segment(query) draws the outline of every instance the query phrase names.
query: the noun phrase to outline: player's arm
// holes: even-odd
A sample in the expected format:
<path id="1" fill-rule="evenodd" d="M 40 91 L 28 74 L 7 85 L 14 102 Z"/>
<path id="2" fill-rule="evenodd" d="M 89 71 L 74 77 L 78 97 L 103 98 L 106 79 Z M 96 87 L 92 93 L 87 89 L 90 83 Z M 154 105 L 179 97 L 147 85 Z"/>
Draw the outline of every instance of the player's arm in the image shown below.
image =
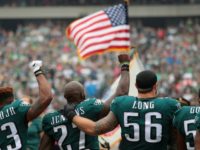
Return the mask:
<path id="1" fill-rule="evenodd" d="M 114 114 L 110 111 L 108 115 L 105 117 L 101 119 L 96 122 L 93 121 L 77 115 L 72 119 L 72 122 L 81 130 L 90 135 L 99 135 L 105 133 L 114 129 L 118 124 L 118 122 Z"/>
<path id="2" fill-rule="evenodd" d="M 101 119 L 96 122 L 93 121 L 83 117 L 77 116 L 73 109 L 69 108 L 65 108 L 65 116 L 70 120 L 81 130 L 90 135 L 99 135 L 105 133 L 114 129 L 118 124 L 117 118 L 115 117 L 114 113 L 110 111 L 108 115 L 105 117 Z"/>
<path id="3" fill-rule="evenodd" d="M 168 143 L 168 150 L 177 150 L 177 144 L 176 146 L 177 142 L 177 131 L 174 127 L 170 126 L 169 140 Z"/>
<path id="4" fill-rule="evenodd" d="M 102 115 L 100 116 L 104 116 L 107 115 L 110 109 L 110 105 L 112 101 L 115 97 L 124 95 L 128 95 L 129 90 L 130 78 L 129 71 L 129 67 L 130 59 L 128 54 L 122 54 L 118 56 L 118 59 L 120 63 L 121 67 L 121 77 L 119 81 L 118 85 L 114 94 L 105 101 L 104 105 L 104 109 L 102 111 Z"/>
<path id="5" fill-rule="evenodd" d="M 185 139 L 183 135 L 178 131 L 176 131 L 176 135 L 177 145 L 177 150 L 187 150 L 185 143 Z"/>
<path id="6" fill-rule="evenodd" d="M 48 135 L 44 133 L 44 134 L 41 139 L 40 143 L 39 150 L 53 150 L 54 142 L 55 141 L 51 139 Z"/>
<path id="7" fill-rule="evenodd" d="M 195 143 L 195 150 L 200 150 L 200 131 L 198 130 L 196 130 Z"/>
<path id="8" fill-rule="evenodd" d="M 39 116 L 47 107 L 50 103 L 53 98 L 51 91 L 51 87 L 43 73 L 41 69 L 42 63 L 41 61 L 33 61 L 31 64 L 31 68 L 32 68 L 37 80 L 38 85 L 39 89 L 39 97 L 37 101 L 32 105 L 28 112 L 26 116 L 28 122 Z"/>

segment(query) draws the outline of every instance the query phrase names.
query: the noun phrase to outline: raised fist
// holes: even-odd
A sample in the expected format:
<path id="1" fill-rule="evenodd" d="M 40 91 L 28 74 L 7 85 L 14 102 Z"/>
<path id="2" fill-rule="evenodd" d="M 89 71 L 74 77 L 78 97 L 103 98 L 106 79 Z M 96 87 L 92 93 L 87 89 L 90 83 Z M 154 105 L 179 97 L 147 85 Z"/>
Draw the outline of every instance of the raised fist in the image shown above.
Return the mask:
<path id="1" fill-rule="evenodd" d="M 124 63 L 129 63 L 130 62 L 130 58 L 128 54 L 121 54 L 119 55 L 118 56 L 118 60 L 121 64 Z"/>
<path id="2" fill-rule="evenodd" d="M 35 75 L 40 75 L 37 73 L 43 72 L 41 70 L 42 64 L 43 64 L 41 60 L 35 60 L 33 61 L 32 61 L 29 65 L 32 70 L 33 71 Z"/>

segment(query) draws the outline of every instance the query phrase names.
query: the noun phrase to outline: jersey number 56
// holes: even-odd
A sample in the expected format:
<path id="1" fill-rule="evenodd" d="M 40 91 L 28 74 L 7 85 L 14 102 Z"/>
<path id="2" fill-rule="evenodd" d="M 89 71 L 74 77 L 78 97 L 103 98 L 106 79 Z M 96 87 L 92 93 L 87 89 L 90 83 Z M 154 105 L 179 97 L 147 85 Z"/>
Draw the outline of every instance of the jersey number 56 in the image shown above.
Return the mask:
<path id="1" fill-rule="evenodd" d="M 144 129 L 145 141 L 151 143 L 157 143 L 161 141 L 162 135 L 162 125 L 158 123 L 152 123 L 152 118 L 159 119 L 163 118 L 162 117 L 162 115 L 160 113 L 156 112 L 149 112 L 145 114 Z M 128 118 L 133 117 L 139 117 L 139 113 L 135 112 L 125 112 L 124 115 L 124 127 L 129 127 L 133 128 L 134 133 L 132 138 L 129 134 L 125 134 L 125 138 L 129 141 L 133 142 L 137 142 L 139 141 L 141 137 L 140 136 L 141 131 L 140 126 L 138 123 L 133 123 L 129 122 L 130 119 Z M 155 136 L 153 139 L 151 135 L 153 130 Z"/>

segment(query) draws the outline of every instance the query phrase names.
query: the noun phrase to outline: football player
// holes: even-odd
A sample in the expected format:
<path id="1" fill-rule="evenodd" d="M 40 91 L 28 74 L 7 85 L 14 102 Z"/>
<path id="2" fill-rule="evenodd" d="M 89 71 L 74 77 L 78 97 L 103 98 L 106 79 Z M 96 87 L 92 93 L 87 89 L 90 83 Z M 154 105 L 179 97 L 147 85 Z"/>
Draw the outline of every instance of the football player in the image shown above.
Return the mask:
<path id="1" fill-rule="evenodd" d="M 194 150 L 195 148 L 194 143 L 194 139 L 196 134 L 195 117 L 198 112 L 200 112 L 200 108 L 198 105 L 200 104 L 195 104 L 195 102 L 191 102 L 197 106 L 184 106 L 179 110 L 176 112 L 173 120 L 173 124 L 174 126 L 177 130 L 177 136 L 176 134 L 177 140 L 177 149 L 180 150 Z"/>
<path id="2" fill-rule="evenodd" d="M 195 142 L 195 150 L 200 150 L 200 113 L 198 113 L 195 118 L 196 131 Z M 198 92 L 199 100 L 199 104 L 200 102 L 200 88 L 199 90 L 199 94 Z"/>
<path id="3" fill-rule="evenodd" d="M 128 96 L 122 96 L 115 98 L 111 105 L 111 110 L 107 116 L 97 122 L 78 116 L 70 105 L 66 105 L 64 113 L 64 116 L 73 121 L 74 124 L 78 126 L 81 130 L 91 135 L 97 135 L 105 133 L 112 130 L 120 123 L 121 129 L 121 133 L 122 141 L 120 144 L 120 150 L 133 150 L 137 149 L 142 150 L 167 150 L 167 144 L 169 137 L 173 116 L 175 112 L 180 108 L 180 103 L 174 99 L 170 98 L 157 97 L 157 78 L 155 73 L 149 70 L 145 70 L 136 75 L 136 85 L 138 92 L 138 97 Z"/>
<path id="4" fill-rule="evenodd" d="M 43 129 L 45 133 L 41 141 L 40 150 L 48 150 L 52 149 L 55 141 L 61 150 L 77 150 L 88 149 L 99 150 L 99 144 L 97 136 L 90 136 L 81 131 L 73 124 L 72 124 L 71 120 L 66 119 L 62 114 L 64 110 L 59 110 L 61 111 L 56 111 L 52 113 L 46 114 L 43 120 Z M 109 112 L 109 108 L 110 104 L 114 97 L 122 95 L 128 94 L 129 88 L 129 56 L 125 54 L 121 54 L 118 58 L 121 65 L 121 77 L 117 88 L 115 93 L 104 103 L 100 100 L 95 98 L 85 99 L 85 94 L 83 86 L 78 82 L 72 81 L 65 85 L 64 92 L 64 96 L 67 101 L 70 105 L 74 105 L 76 109 L 76 113 L 79 115 L 96 121 L 104 116 Z"/>
<path id="5" fill-rule="evenodd" d="M 51 102 L 52 98 L 51 88 L 41 69 L 42 63 L 41 61 L 33 61 L 30 65 L 36 77 L 38 83 L 39 89 L 39 99 L 31 106 L 28 105 L 24 103 L 20 100 L 14 100 L 13 88 L 9 87 L 0 87 L 0 149 L 3 150 L 25 150 L 26 148 L 28 122 L 34 119 L 40 115 L 49 104 Z"/>

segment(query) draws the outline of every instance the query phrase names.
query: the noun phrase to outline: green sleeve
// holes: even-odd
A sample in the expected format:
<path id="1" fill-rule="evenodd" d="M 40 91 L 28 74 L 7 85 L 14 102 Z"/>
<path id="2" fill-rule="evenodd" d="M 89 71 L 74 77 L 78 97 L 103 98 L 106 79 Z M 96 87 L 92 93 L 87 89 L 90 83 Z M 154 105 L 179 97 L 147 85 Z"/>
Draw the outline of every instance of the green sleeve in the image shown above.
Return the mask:
<path id="1" fill-rule="evenodd" d="M 181 110 L 177 110 L 174 115 L 173 122 L 173 127 L 175 127 L 181 134 L 182 132 L 182 127 L 183 127 L 181 119 Z"/>
<path id="2" fill-rule="evenodd" d="M 17 99 L 18 107 L 16 107 L 18 113 L 21 114 L 22 118 L 23 116 L 25 120 L 25 118 L 27 113 L 31 106 L 29 104 L 22 102 L 24 101 L 18 100 Z"/>
<path id="3" fill-rule="evenodd" d="M 175 99 L 171 99 L 167 102 L 170 103 L 170 109 L 169 107 L 170 114 L 170 118 L 173 119 L 176 111 L 180 110 L 181 108 L 181 104 L 177 101 Z"/>
<path id="4" fill-rule="evenodd" d="M 41 117 L 37 117 L 39 118 L 36 118 L 35 122 L 34 122 L 37 128 L 37 131 L 40 132 L 42 131 L 42 121 Z"/>
<path id="5" fill-rule="evenodd" d="M 47 115 L 43 117 L 42 124 L 42 128 L 45 133 L 48 134 L 48 130 L 49 131 L 51 126 L 49 125 L 48 116 L 49 115 Z"/>
<path id="6" fill-rule="evenodd" d="M 115 116 L 117 116 L 118 108 L 119 110 L 118 104 L 120 100 L 120 98 L 118 97 L 116 97 L 111 104 L 110 110 L 113 112 Z"/>
<path id="7" fill-rule="evenodd" d="M 102 101 L 98 99 L 94 99 L 93 102 L 94 109 L 93 109 L 97 115 L 100 114 L 103 109 L 104 106 L 102 105 L 104 105 Z"/>
<path id="8" fill-rule="evenodd" d="M 177 115 L 178 111 L 177 111 L 174 116 L 173 121 L 173 126 L 176 127 L 177 127 L 177 122 L 178 124 L 177 119 Z"/>
<path id="9" fill-rule="evenodd" d="M 200 113 L 198 113 L 195 118 L 195 121 L 196 129 L 200 131 Z"/>

